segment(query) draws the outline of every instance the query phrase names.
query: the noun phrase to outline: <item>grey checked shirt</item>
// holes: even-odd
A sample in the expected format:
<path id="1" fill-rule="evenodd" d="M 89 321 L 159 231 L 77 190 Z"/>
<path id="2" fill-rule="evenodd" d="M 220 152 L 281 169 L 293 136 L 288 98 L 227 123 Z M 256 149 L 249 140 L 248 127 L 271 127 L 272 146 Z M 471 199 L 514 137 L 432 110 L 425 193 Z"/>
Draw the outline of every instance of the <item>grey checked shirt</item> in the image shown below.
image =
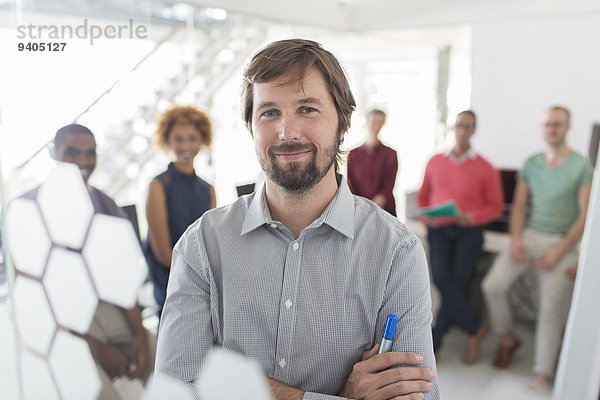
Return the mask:
<path id="1" fill-rule="evenodd" d="M 351 194 L 343 177 L 336 195 L 321 216 L 301 232 L 297 239 L 285 226 L 271 218 L 263 186 L 254 194 L 242 197 L 232 204 L 208 212 L 188 228 L 175 247 L 166 301 L 161 319 L 156 363 L 158 371 L 190 384 L 194 382 L 209 350 L 215 345 L 244 354 L 260 364 L 266 376 L 305 391 L 304 399 L 333 399 L 341 391 L 354 364 L 360 361 L 362 353 L 380 341 L 386 316 L 393 312 L 399 319 L 393 350 L 424 355 L 424 366 L 435 370 L 431 334 L 431 303 L 427 263 L 421 243 L 403 224 L 370 201 Z M 436 379 L 433 390 L 424 394 L 426 399 L 440 399 Z"/>

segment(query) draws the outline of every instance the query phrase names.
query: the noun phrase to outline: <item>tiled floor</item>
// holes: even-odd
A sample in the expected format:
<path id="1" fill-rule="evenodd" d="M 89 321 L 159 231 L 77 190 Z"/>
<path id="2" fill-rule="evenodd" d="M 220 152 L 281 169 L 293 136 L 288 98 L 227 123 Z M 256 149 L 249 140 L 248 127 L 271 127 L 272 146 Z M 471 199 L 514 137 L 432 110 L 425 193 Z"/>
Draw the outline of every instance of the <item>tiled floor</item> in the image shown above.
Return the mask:
<path id="1" fill-rule="evenodd" d="M 441 394 L 443 400 L 551 400 L 551 393 L 541 394 L 536 392 L 529 388 L 527 384 L 532 378 L 531 368 L 533 361 L 533 327 L 526 325 L 517 325 L 515 329 L 522 342 L 511 367 L 505 370 L 498 370 L 491 366 L 491 361 L 494 356 L 497 340 L 496 335 L 489 333 L 483 342 L 481 355 L 479 361 L 472 365 L 466 366 L 461 360 L 466 340 L 466 335 L 458 329 L 453 328 L 445 338 L 444 344 L 438 355 L 438 371 Z"/>

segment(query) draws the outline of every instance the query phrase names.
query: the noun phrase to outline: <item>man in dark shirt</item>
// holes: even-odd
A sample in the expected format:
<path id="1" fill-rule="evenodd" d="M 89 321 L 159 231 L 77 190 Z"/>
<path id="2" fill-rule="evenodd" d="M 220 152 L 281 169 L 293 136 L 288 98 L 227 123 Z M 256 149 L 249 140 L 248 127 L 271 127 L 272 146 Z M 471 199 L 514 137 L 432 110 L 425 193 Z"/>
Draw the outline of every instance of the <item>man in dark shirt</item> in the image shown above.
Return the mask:
<path id="1" fill-rule="evenodd" d="M 398 163 L 396 151 L 382 144 L 377 136 L 385 123 L 386 115 L 382 110 L 372 109 L 367 115 L 368 136 L 366 142 L 361 146 L 350 151 L 348 158 L 348 184 L 352 193 L 369 199 L 396 217 L 396 210 L 393 192 L 398 167 Z"/>
<path id="2" fill-rule="evenodd" d="M 112 384 L 111 379 L 118 377 L 139 378 L 145 381 L 153 370 L 156 339 L 154 335 L 148 333 L 142 325 L 141 310 L 137 304 L 131 309 L 126 309 L 100 301 L 88 332 L 81 337 L 87 341 L 95 361 L 102 383 L 102 389 L 98 398 L 104 400 L 120 400 L 120 396 Z M 77 124 L 70 124 L 58 130 L 54 139 L 54 147 L 53 156 L 57 161 L 71 163 L 78 166 L 92 202 L 95 213 L 127 218 L 126 214 L 108 195 L 88 184 L 88 180 L 96 166 L 96 142 L 93 134 L 87 127 Z M 37 188 L 25 195 L 25 197 L 36 198 Z"/>

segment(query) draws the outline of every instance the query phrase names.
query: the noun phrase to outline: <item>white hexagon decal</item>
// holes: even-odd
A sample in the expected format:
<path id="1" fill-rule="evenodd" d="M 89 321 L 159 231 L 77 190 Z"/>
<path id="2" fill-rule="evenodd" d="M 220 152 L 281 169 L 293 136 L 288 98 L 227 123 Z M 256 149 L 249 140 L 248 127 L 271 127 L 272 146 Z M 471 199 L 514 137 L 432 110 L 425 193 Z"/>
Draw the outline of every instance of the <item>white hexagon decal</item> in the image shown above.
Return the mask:
<path id="1" fill-rule="evenodd" d="M 13 313 L 9 309 L 8 300 L 0 300 L 0 398 L 5 399 L 18 399 L 21 391 L 19 382 L 20 372 L 18 368 L 14 368 L 18 365 L 18 357 L 17 350 L 18 350 L 15 326 L 14 327 Z"/>
<path id="2" fill-rule="evenodd" d="M 78 168 L 75 164 L 59 163 L 56 169 L 51 172 L 40 188 L 37 197 L 38 202 L 53 242 L 72 248 L 79 249 L 83 243 L 89 222 L 93 215 L 94 211 L 90 198 Z"/>
<path id="3" fill-rule="evenodd" d="M 220 348 L 213 348 L 207 356 L 203 364 L 203 368 L 196 382 L 196 388 L 201 399 L 222 400 L 235 399 L 272 400 L 271 392 L 260 366 L 254 361 L 249 359 L 238 353 Z M 236 383 L 232 385 L 225 382 L 229 381 L 224 377 L 236 377 Z"/>
<path id="4" fill-rule="evenodd" d="M 47 256 L 51 246 L 41 215 L 35 201 L 21 198 L 17 198 L 10 202 L 6 215 L 6 223 L 8 247 L 16 268 L 25 273 L 40 277 L 42 276 Z"/>
<path id="5" fill-rule="evenodd" d="M 81 333 L 87 332 L 94 315 L 98 301 L 95 291 L 82 258 L 79 253 L 58 248 L 55 248 L 50 255 L 46 272 L 43 283 L 48 295 L 49 300 L 58 323 Z"/>
<path id="6" fill-rule="evenodd" d="M 16 324 L 24 343 L 32 349 L 43 354 L 47 354 L 55 329 L 56 331 L 56 325 L 41 285 L 33 280 L 21 276 L 17 276 L 13 290 L 13 299 L 14 303 Z"/>
<path id="7" fill-rule="evenodd" d="M 42 359 L 32 354 L 31 352 L 25 350 L 21 352 L 20 360 L 20 364 L 22 391 L 23 399 L 26 400 L 49 399 L 47 400 L 59 399 L 58 393 L 51 376 L 48 364 Z"/>
<path id="8" fill-rule="evenodd" d="M 83 254 L 89 266 L 100 299 L 110 302 L 125 308 L 131 308 L 136 304 L 137 294 L 147 274 L 147 268 L 142 251 L 132 225 L 127 219 L 98 214 L 93 219 L 89 234 L 83 250 Z"/>
<path id="9" fill-rule="evenodd" d="M 88 346 L 84 340 L 59 330 L 57 335 L 49 357 L 49 362 L 56 381 L 57 386 L 63 400 L 95 400 L 101 388 L 98 372 Z"/>
<path id="10" fill-rule="evenodd" d="M 155 372 L 152 378 L 146 388 L 143 398 L 143 400 L 160 400 L 167 399 L 188 400 L 192 400 L 192 394 L 190 389 L 182 382 L 163 374 Z"/>

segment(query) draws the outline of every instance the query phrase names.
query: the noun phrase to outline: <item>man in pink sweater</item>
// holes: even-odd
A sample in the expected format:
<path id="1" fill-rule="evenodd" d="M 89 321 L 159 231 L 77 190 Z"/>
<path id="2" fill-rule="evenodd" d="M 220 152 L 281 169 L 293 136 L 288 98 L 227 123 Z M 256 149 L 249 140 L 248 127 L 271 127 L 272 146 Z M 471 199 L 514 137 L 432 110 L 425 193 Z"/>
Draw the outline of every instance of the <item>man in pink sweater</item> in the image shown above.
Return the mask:
<path id="1" fill-rule="evenodd" d="M 423 183 L 418 195 L 419 207 L 434 206 L 453 199 L 460 213 L 452 218 L 439 218 L 423 220 L 428 226 L 428 237 L 432 275 L 434 283 L 441 293 L 441 304 L 433 330 L 434 352 L 438 351 L 442 344 L 442 337 L 452 325 L 456 324 L 469 335 L 463 361 L 469 364 L 475 362 L 479 355 L 479 344 L 488 330 L 481 322 L 480 317 L 473 313 L 469 305 L 469 292 L 477 259 L 480 254 L 483 242 L 483 227 L 501 214 L 503 209 L 503 196 L 499 173 L 492 165 L 472 149 L 470 142 L 476 127 L 476 115 L 470 110 L 458 113 L 454 129 L 455 135 L 455 145 L 450 151 L 433 156 L 427 165 Z"/>

